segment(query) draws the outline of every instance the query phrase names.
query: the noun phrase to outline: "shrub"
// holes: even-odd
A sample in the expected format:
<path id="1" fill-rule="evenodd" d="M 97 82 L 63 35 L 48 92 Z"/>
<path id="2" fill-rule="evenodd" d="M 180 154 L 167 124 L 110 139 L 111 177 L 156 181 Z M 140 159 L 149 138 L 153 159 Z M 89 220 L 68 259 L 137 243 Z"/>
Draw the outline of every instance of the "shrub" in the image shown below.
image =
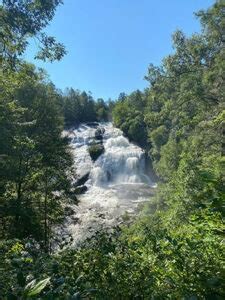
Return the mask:
<path id="1" fill-rule="evenodd" d="M 100 144 L 92 144 L 94 145 L 90 145 L 88 149 L 88 151 L 90 155 L 92 160 L 95 161 L 97 160 L 100 155 L 104 152 L 104 146 Z"/>

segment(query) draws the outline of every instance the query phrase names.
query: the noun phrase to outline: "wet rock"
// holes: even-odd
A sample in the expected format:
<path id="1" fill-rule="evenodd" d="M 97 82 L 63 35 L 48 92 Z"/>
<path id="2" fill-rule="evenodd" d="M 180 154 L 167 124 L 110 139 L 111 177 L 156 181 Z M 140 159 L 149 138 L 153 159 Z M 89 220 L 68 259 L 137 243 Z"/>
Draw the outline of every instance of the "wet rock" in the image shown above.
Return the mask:
<path id="1" fill-rule="evenodd" d="M 107 176 L 107 181 L 110 181 L 112 177 L 110 172 L 108 171 L 106 172 Z"/>
<path id="2" fill-rule="evenodd" d="M 87 122 L 86 125 L 92 127 L 96 127 L 100 124 L 97 122 Z"/>
<path id="3" fill-rule="evenodd" d="M 98 217 L 104 219 L 105 219 L 105 214 L 99 214 Z"/>
<path id="4" fill-rule="evenodd" d="M 74 214 L 75 213 L 73 209 L 69 206 L 66 206 L 64 209 L 65 216 L 70 216 Z"/>
<path id="5" fill-rule="evenodd" d="M 80 224 L 81 222 L 79 218 L 77 217 L 73 217 L 72 220 L 73 224 Z"/>
<path id="6" fill-rule="evenodd" d="M 105 130 L 106 129 L 98 127 L 95 132 L 95 138 L 98 140 L 102 141 L 103 139 L 103 137 Z"/>
<path id="7" fill-rule="evenodd" d="M 95 161 L 96 161 L 101 154 L 103 154 L 104 150 L 104 146 L 100 144 L 95 144 L 90 146 L 89 146 L 88 150 L 92 160 Z"/>
<path id="8" fill-rule="evenodd" d="M 85 184 L 89 177 L 90 172 L 89 174 L 89 172 L 87 173 L 78 179 L 77 180 L 74 185 L 74 187 L 76 187 L 81 186 Z"/>
<path id="9" fill-rule="evenodd" d="M 75 204 L 76 206 L 79 202 L 76 196 L 74 189 L 70 190 L 69 193 L 68 191 L 66 195 L 70 204 Z"/>
<path id="10" fill-rule="evenodd" d="M 78 187 L 74 190 L 75 194 L 77 194 L 77 195 L 85 193 L 87 190 L 88 189 L 87 186 L 83 185 Z"/>

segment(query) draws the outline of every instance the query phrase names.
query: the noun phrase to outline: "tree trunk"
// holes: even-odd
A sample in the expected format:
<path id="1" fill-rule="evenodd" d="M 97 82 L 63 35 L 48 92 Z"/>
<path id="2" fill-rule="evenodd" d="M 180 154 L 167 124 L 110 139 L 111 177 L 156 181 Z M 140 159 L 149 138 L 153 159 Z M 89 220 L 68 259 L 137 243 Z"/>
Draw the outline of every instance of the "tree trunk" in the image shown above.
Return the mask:
<path id="1" fill-rule="evenodd" d="M 49 252 L 48 241 L 48 210 L 47 212 L 48 208 L 47 206 L 48 198 L 48 179 L 46 176 L 45 185 L 45 190 L 44 207 L 44 249 L 47 254 Z"/>

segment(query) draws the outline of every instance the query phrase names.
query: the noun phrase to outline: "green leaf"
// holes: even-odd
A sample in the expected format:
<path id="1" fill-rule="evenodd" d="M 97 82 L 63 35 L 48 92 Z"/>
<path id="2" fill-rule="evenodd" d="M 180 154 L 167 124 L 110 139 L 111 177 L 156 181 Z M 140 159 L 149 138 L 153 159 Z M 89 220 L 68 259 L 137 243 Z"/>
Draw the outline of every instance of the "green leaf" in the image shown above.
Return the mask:
<path id="1" fill-rule="evenodd" d="M 36 282 L 36 279 L 35 279 L 30 282 L 25 286 L 25 290 L 24 290 L 26 294 L 31 288 L 33 288 Z"/>
<path id="2" fill-rule="evenodd" d="M 34 280 L 26 286 L 25 291 L 28 297 L 34 296 L 40 293 L 47 285 L 50 281 L 50 277 L 49 277 L 45 279 L 40 281 L 36 284 L 35 285 L 35 280 Z"/>
<path id="3" fill-rule="evenodd" d="M 72 297 L 72 300 L 77 300 L 81 299 L 81 297 L 80 292 L 76 292 Z"/>

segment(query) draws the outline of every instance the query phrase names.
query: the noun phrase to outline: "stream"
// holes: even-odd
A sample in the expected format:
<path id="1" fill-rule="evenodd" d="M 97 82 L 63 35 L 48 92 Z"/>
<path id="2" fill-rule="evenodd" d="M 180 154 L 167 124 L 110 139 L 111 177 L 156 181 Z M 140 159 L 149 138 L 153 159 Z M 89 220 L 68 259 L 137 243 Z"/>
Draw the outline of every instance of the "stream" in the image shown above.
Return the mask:
<path id="1" fill-rule="evenodd" d="M 76 172 L 76 178 L 82 178 L 87 177 L 85 184 L 86 192 L 77 196 L 79 203 L 78 205 L 69 205 L 70 213 L 65 219 L 64 224 L 57 229 L 58 234 L 58 238 L 64 245 L 77 246 L 87 238 L 89 238 L 103 228 L 109 230 L 122 222 L 124 215 L 134 216 L 137 212 L 139 204 L 145 202 L 154 192 L 155 184 L 146 170 L 146 160 L 144 151 L 139 147 L 130 142 L 123 135 L 122 131 L 116 128 L 110 123 L 92 123 L 90 124 L 82 124 L 77 128 L 71 129 L 63 133 L 70 138 Z M 88 149 L 89 145 L 95 140 L 96 130 L 102 132 L 102 141 L 105 151 L 94 163 L 89 154 Z"/>

